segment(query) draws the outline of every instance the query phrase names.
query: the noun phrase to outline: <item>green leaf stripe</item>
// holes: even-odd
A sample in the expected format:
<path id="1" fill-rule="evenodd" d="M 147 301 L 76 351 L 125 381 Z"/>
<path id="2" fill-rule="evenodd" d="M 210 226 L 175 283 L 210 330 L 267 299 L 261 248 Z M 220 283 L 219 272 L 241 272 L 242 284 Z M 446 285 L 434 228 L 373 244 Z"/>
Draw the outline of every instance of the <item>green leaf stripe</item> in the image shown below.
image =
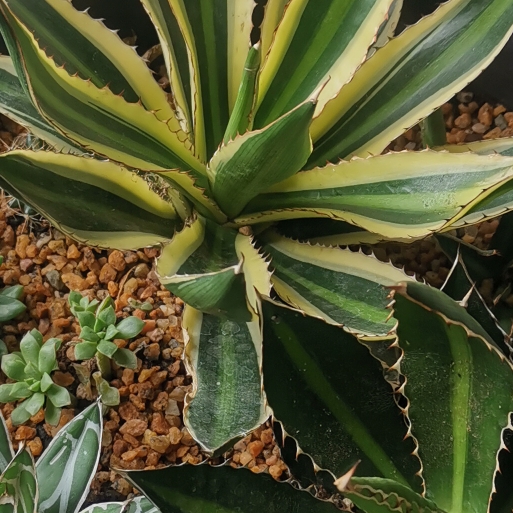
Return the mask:
<path id="1" fill-rule="evenodd" d="M 63 511 L 67 513 L 77 513 L 89 490 L 90 484 L 96 471 L 100 455 L 100 445 L 103 426 L 101 404 L 97 402 L 87 408 L 66 425 L 50 443 L 38 461 L 36 466 L 38 481 L 44 484 L 40 492 L 40 498 L 37 511 L 41 513 L 51 513 Z"/>
<path id="2" fill-rule="evenodd" d="M 273 270 L 272 281 L 276 291 L 283 300 L 313 316 L 321 318 L 330 324 L 342 326 L 349 331 L 369 335 L 385 335 L 393 329 L 395 323 L 389 320 L 389 312 L 386 308 L 389 303 L 387 286 L 409 279 L 403 272 L 370 256 L 346 250 L 307 245 L 282 238 L 264 247 L 271 257 L 271 266 Z"/>
<path id="3" fill-rule="evenodd" d="M 232 321 L 225 318 L 203 314 L 187 305 L 184 317 L 184 326 L 186 330 L 186 355 L 188 368 L 194 377 L 193 391 L 188 397 L 184 411 L 184 422 L 193 436 L 207 451 L 214 452 L 233 439 L 244 436 L 266 420 L 269 415 L 264 402 L 260 370 L 261 346 L 262 337 L 258 320 L 249 323 Z"/>
<path id="4" fill-rule="evenodd" d="M 263 371 L 266 394 L 274 415 L 284 426 L 286 432 L 296 439 L 301 450 L 312 456 L 317 465 L 337 476 L 343 475 L 359 461 L 356 473 L 360 476 L 380 476 L 390 478 L 421 492 L 421 479 L 417 476 L 421 463 L 412 454 L 415 448 L 412 438 L 407 436 L 407 427 L 394 400 L 391 387 L 384 378 L 381 363 L 372 357 L 368 349 L 353 336 L 333 326 L 290 310 L 265 302 L 263 306 L 265 319 L 264 326 Z M 324 437 L 317 436 L 322 430 Z"/>
<path id="5" fill-rule="evenodd" d="M 318 112 L 322 109 L 328 100 L 336 94 L 349 79 L 364 59 L 379 27 L 385 18 L 392 0 L 293 0 L 287 7 L 283 18 L 275 33 L 274 40 L 263 68 L 260 80 L 258 108 L 255 119 L 255 126 L 261 128 L 267 125 L 309 98 L 320 85 L 326 84 L 325 89 L 321 94 Z"/>
<path id="6" fill-rule="evenodd" d="M 445 296 L 439 290 L 423 287 L 422 297 L 431 298 L 431 307 L 419 299 L 420 284 L 411 283 L 396 292 L 395 315 L 399 322 L 398 329 L 399 343 L 404 352 L 401 362 L 401 371 L 407 379 L 402 391 L 410 401 L 407 412 L 411 422 L 413 434 L 419 442 L 419 451 L 428 495 L 445 511 L 486 511 L 491 497 L 492 486 L 497 468 L 497 455 L 501 445 L 502 430 L 509 424 L 509 416 L 513 408 L 511 392 L 513 385 L 513 369 L 499 350 L 464 324 L 452 321 L 443 302 L 436 304 L 436 300 Z M 465 310 L 453 301 L 453 309 Z M 425 376 L 429 376 L 430 385 L 426 386 Z M 498 382 L 503 383 L 501 387 L 494 386 Z"/>
<path id="7" fill-rule="evenodd" d="M 271 513 L 296 512 L 323 513 L 335 513 L 338 509 L 332 504 L 317 500 L 309 492 L 299 491 L 287 483 L 279 483 L 266 474 L 257 475 L 245 469 L 233 469 L 228 466 L 214 467 L 207 464 L 173 466 L 157 470 L 125 473 L 124 476 L 153 501 L 163 512 L 172 511 L 187 513 L 258 513 L 264 511 Z"/>
<path id="8" fill-rule="evenodd" d="M 0 156 L 2 165 L 0 175 L 23 199 L 43 213 L 65 232 L 77 239 L 108 247 L 135 248 L 158 243 L 168 239 L 172 234 L 176 222 L 174 208 L 151 191 L 145 181 L 131 172 L 111 162 L 82 157 L 46 152 L 35 152 L 18 150 Z"/>
<path id="9" fill-rule="evenodd" d="M 314 124 L 312 131 L 315 147 L 307 167 L 311 168 L 355 154 L 361 156 L 380 153 L 392 139 L 429 114 L 479 74 L 482 69 L 487 66 L 509 38 L 512 31 L 513 6 L 509 0 L 453 0 L 440 7 L 434 14 L 426 17 L 379 50 L 358 70 L 353 79 L 340 93 L 339 97 L 329 104 Z"/>
<path id="10" fill-rule="evenodd" d="M 457 218 L 465 213 L 461 205 L 469 205 L 474 201 L 478 207 L 493 187 L 510 179 L 513 174 L 513 158 L 498 156 L 458 155 L 427 151 L 397 153 L 363 159 L 358 159 L 300 173 L 273 187 L 250 202 L 236 222 L 242 223 L 284 219 L 298 217 L 330 217 L 355 224 L 369 231 L 388 237 L 421 237 L 441 228 L 448 228 Z"/>

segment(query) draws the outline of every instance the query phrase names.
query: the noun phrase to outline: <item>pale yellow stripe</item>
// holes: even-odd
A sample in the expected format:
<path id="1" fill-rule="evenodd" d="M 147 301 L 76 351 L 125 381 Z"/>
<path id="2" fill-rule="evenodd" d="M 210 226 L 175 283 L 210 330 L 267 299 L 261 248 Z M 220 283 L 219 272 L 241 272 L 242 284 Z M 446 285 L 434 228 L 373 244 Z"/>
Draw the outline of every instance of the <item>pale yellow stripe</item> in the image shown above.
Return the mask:
<path id="1" fill-rule="evenodd" d="M 227 43 L 228 71 L 228 88 L 229 108 L 231 112 L 234 107 L 243 73 L 245 61 L 250 47 L 250 36 L 252 28 L 252 15 L 255 4 L 254 0 L 237 0 L 227 2 L 227 9 L 228 39 Z"/>
<path id="2" fill-rule="evenodd" d="M 205 231 L 205 223 L 203 219 L 198 217 L 191 224 L 184 227 L 182 231 L 176 233 L 170 243 L 165 246 L 157 263 L 157 273 L 162 283 L 166 283 L 166 278 L 172 278 L 189 257 L 200 247 L 204 239 Z"/>

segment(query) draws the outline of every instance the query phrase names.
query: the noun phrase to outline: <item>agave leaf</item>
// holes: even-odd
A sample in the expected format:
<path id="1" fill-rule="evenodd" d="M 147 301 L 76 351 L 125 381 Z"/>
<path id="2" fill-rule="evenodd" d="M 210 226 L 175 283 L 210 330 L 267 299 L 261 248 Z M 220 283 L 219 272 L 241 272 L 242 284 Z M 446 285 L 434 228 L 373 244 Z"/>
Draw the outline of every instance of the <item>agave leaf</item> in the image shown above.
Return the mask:
<path id="1" fill-rule="evenodd" d="M 507 137 L 503 138 L 490 140 L 483 140 L 470 143 L 451 145 L 443 145 L 433 149 L 440 151 L 448 151 L 452 153 L 465 153 L 470 152 L 485 155 L 495 154 L 498 153 L 505 156 L 513 156 L 513 137 Z"/>
<path id="2" fill-rule="evenodd" d="M 273 41 L 275 34 L 275 32 L 283 17 L 286 7 L 290 0 L 268 0 L 265 5 L 264 17 L 260 27 L 261 33 L 261 41 L 262 57 L 266 57 Z"/>
<path id="3" fill-rule="evenodd" d="M 458 155 L 430 151 L 395 153 L 364 159 L 357 159 L 300 173 L 272 187 L 249 203 L 236 221 L 241 224 L 305 217 L 327 217 L 348 222 L 370 231 L 389 238 L 423 237 L 434 231 L 447 230 L 454 225 L 463 223 L 468 216 L 461 218 L 470 211 L 470 205 L 481 212 L 480 219 L 488 214 L 486 205 L 488 196 L 499 194 L 493 190 L 504 183 L 504 187 L 513 187 L 509 181 L 513 174 L 513 158 L 498 156 Z M 509 205 L 509 196 L 505 193 L 497 199 Z"/>
<path id="4" fill-rule="evenodd" d="M 357 506 L 367 513 L 380 513 L 397 512 L 406 513 L 412 511 L 422 511 L 426 513 L 445 513 L 434 502 L 414 492 L 409 488 L 392 480 L 377 478 L 366 478 L 356 477 L 351 479 L 346 489 L 343 493 L 348 498 Z"/>
<path id="5" fill-rule="evenodd" d="M 333 504 L 319 501 L 307 492 L 297 490 L 288 484 L 275 481 L 268 475 L 256 475 L 245 469 L 233 469 L 228 466 L 214 467 L 207 464 L 197 465 L 187 465 L 173 466 L 158 470 L 125 472 L 123 476 L 129 480 L 158 506 L 162 512 L 175 511 L 186 513 L 194 513 L 200 511 L 204 513 L 260 513 L 264 511 L 271 513 L 291 512 L 334 513 L 338 510 Z"/>
<path id="6" fill-rule="evenodd" d="M 160 510 L 149 500 L 145 497 L 140 496 L 133 499 L 129 502 L 127 506 L 126 513 L 160 513 Z"/>
<path id="7" fill-rule="evenodd" d="M 4 508 L 2 511 L 8 512 L 11 504 L 13 513 L 39 513 L 38 505 L 39 489 L 34 466 L 34 461 L 29 450 L 22 447 L 3 472 L 0 478 L 0 507 Z"/>
<path id="8" fill-rule="evenodd" d="M 245 286 L 242 263 L 235 249 L 236 232 L 219 226 L 198 216 L 180 232 L 175 235 L 169 244 L 165 246 L 158 261 L 157 270 L 162 284 L 174 294 L 182 298 L 186 303 L 199 310 L 218 315 L 229 315 L 234 318 L 248 322 L 252 319 L 245 302 Z"/>
<path id="9" fill-rule="evenodd" d="M 404 353 L 401 359 L 401 372 L 405 377 L 405 383 L 401 389 L 408 400 L 405 410 L 411 422 L 412 433 L 419 442 L 419 456 L 422 461 L 427 495 L 446 511 L 486 511 L 491 497 L 503 431 L 509 426 L 510 413 L 513 409 L 513 368 L 501 352 L 474 328 L 477 323 L 459 305 L 437 290 L 414 282 L 397 287 L 395 295 L 395 316 L 399 322 L 397 333 Z M 469 317 L 473 322 L 465 322 Z"/>
<path id="10" fill-rule="evenodd" d="M 221 209 L 230 217 L 237 216 L 250 200 L 273 185 L 294 175 L 305 163 L 312 148 L 308 130 L 315 107 L 315 98 L 305 102 L 261 130 L 249 132 L 220 147 L 211 160 L 208 167 L 209 178 L 213 183 L 213 194 Z"/>
<path id="11" fill-rule="evenodd" d="M 260 48 L 258 44 L 250 48 L 248 53 L 238 91 L 223 140 L 225 145 L 239 134 L 244 134 L 252 125 L 253 109 L 255 98 L 258 73 L 261 59 Z"/>
<path id="12" fill-rule="evenodd" d="M 80 513 L 124 513 L 125 509 L 125 503 L 117 502 L 109 502 L 107 503 L 102 503 L 94 504 L 80 511 Z"/>
<path id="13" fill-rule="evenodd" d="M 357 72 L 350 83 L 341 89 L 339 94 L 328 104 L 312 125 L 312 136 L 316 146 L 307 167 L 310 168 L 351 155 L 379 154 L 389 142 L 422 119 L 448 100 L 481 72 L 490 63 L 508 40 L 512 32 L 513 6 L 508 0 L 453 0 L 442 5 L 437 11 L 406 30 L 375 53 Z"/>
<path id="14" fill-rule="evenodd" d="M 441 109 L 437 109 L 421 122 L 421 131 L 423 146 L 429 148 L 436 147 L 446 143 L 446 127 L 444 117 Z"/>
<path id="15" fill-rule="evenodd" d="M 92 245 L 125 249 L 134 249 L 163 242 L 172 235 L 173 228 L 179 220 L 172 204 L 159 197 L 141 177 L 121 166 L 112 162 L 71 155 L 58 154 L 52 152 L 19 150 L 1 154 L 0 176 L 16 190 L 20 198 L 25 198 L 64 232 L 74 238 Z"/>
<path id="16" fill-rule="evenodd" d="M 390 320 L 386 307 L 389 303 L 389 291 L 386 287 L 408 279 L 404 272 L 388 264 L 378 261 L 375 257 L 337 248 L 314 246 L 303 244 L 275 235 L 264 248 L 271 255 L 272 281 L 275 290 L 282 300 L 311 316 L 316 317 L 336 326 L 343 326 L 347 331 L 370 335 L 386 335 L 393 329 L 395 322 Z"/>
<path id="17" fill-rule="evenodd" d="M 99 403 L 94 403 L 78 415 L 62 429 L 50 443 L 38 461 L 36 467 L 38 480 L 45 484 L 40 493 L 38 513 L 59 513 L 63 511 L 67 513 L 76 513 L 85 499 L 91 482 L 96 471 L 100 455 L 100 447 L 102 428 L 102 418 L 101 407 Z"/>
<path id="18" fill-rule="evenodd" d="M 266 126 L 310 97 L 319 86 L 326 83 L 319 97 L 316 113 L 321 112 L 328 101 L 337 94 L 364 60 L 380 26 L 386 17 L 392 0 L 328 0 L 321 2 L 317 0 L 292 0 L 285 10 L 283 18 L 278 26 L 269 52 L 265 60 L 259 82 L 258 104 L 255 119 L 255 126 L 259 128 Z M 275 15 L 268 22 L 273 23 L 281 6 L 273 6 Z"/>
<path id="19" fill-rule="evenodd" d="M 251 322 L 238 322 L 217 316 L 203 314 L 187 305 L 184 312 L 183 325 L 186 344 L 185 348 L 186 364 L 190 373 L 193 377 L 193 390 L 187 397 L 184 412 L 184 422 L 192 436 L 209 452 L 215 452 L 232 440 L 243 436 L 266 421 L 269 415 L 262 389 L 261 364 L 261 353 L 262 335 L 259 319 L 255 316 Z"/>
<path id="20" fill-rule="evenodd" d="M 107 88 L 98 89 L 93 83 L 71 75 L 63 68 L 57 65 L 39 46 L 33 34 L 7 11 L 4 0 L 0 5 L 14 32 L 21 50 L 32 99 L 43 116 L 59 130 L 72 140 L 107 157 L 133 167 L 148 170 L 177 168 L 195 171 L 200 177 L 205 167 L 196 159 L 188 146 L 185 134 L 179 130 L 172 131 L 172 127 L 168 125 L 140 103 L 128 103 L 124 98 L 113 93 Z"/>
<path id="21" fill-rule="evenodd" d="M 241 0 L 237 2 L 218 0 L 208 3 L 193 3 L 180 0 L 168 0 L 184 38 L 187 48 L 191 72 L 191 96 L 193 104 L 192 110 L 194 118 L 196 148 L 203 160 L 209 160 L 223 137 L 241 78 L 249 44 L 252 25 L 251 17 L 254 6 L 254 0 Z"/>
<path id="22" fill-rule="evenodd" d="M 0 474 L 3 473 L 14 456 L 14 452 L 10 438 L 9 432 L 6 425 L 4 417 L 0 413 Z"/>
<path id="23" fill-rule="evenodd" d="M 379 28 L 375 43 L 369 51 L 367 58 L 371 57 L 377 49 L 382 47 L 393 37 L 401 15 L 404 0 L 393 0 L 391 5 L 390 5 L 386 20 L 382 24 Z"/>
<path id="24" fill-rule="evenodd" d="M 27 128 L 39 138 L 45 141 L 57 150 L 77 153 L 80 154 L 84 152 L 72 145 L 70 141 L 65 138 L 50 125 L 46 121 L 37 111 L 31 101 L 30 98 L 23 88 L 19 78 L 17 77 L 12 58 L 8 56 L 0 56 L 0 112 L 16 122 Z"/>
<path id="25" fill-rule="evenodd" d="M 391 386 L 384 380 L 382 364 L 372 357 L 368 349 L 350 334 L 316 319 L 302 316 L 296 312 L 266 302 L 263 306 L 265 318 L 263 374 L 266 393 L 275 417 L 283 423 L 286 432 L 297 439 L 301 450 L 312 456 L 319 467 L 326 469 L 338 476 L 345 474 L 360 460 L 356 473 L 360 476 L 380 476 L 395 480 L 420 492 L 422 483 L 418 475 L 421 468 L 420 460 L 413 454 L 415 446 L 393 397 Z M 389 346 L 395 341 L 391 337 Z"/>

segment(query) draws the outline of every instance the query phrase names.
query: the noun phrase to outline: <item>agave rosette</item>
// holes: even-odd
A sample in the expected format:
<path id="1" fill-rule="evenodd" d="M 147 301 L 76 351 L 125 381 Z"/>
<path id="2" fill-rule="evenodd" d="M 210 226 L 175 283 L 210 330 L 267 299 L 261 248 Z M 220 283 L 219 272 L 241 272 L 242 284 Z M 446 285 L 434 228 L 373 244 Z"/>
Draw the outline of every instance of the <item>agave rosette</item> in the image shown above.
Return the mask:
<path id="1" fill-rule="evenodd" d="M 367 255 L 338 247 L 373 240 L 413 240 L 502 213 L 513 208 L 513 156 L 430 150 L 379 155 L 396 136 L 426 117 L 480 73 L 493 59 L 513 32 L 512 0 L 451 0 L 395 38 L 393 33 L 402 5 L 402 0 L 267 0 L 258 42 L 251 41 L 254 0 L 140 0 L 157 29 L 170 83 L 170 94 L 161 88 L 145 62 L 113 32 L 65 0 L 0 0 L 2 32 L 12 56 L 0 58 L 0 111 L 21 123 L 47 144 L 43 150 L 16 149 L 0 155 L 0 184 L 42 213 L 63 232 L 80 241 L 106 248 L 131 249 L 152 245 L 163 245 L 157 268 L 162 284 L 185 301 L 186 357 L 195 382 L 184 411 L 185 424 L 204 449 L 213 452 L 262 423 L 270 414 L 264 391 L 262 343 L 264 334 L 262 298 L 274 298 L 358 340 L 393 340 L 396 321 L 387 310 L 390 286 L 409 279 L 400 271 Z M 301 242 L 287 235 L 300 233 Z"/>

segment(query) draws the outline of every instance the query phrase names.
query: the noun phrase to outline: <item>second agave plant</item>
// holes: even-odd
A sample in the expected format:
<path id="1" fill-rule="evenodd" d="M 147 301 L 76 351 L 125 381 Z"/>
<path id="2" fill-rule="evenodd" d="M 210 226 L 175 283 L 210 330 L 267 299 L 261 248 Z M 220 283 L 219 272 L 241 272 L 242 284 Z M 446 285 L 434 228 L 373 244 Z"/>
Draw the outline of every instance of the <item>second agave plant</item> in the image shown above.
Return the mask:
<path id="1" fill-rule="evenodd" d="M 42 150 L 18 149 L 0 155 L 0 184 L 40 212 L 72 238 L 102 247 L 128 249 L 159 245 L 163 248 L 156 267 L 162 283 L 185 302 L 186 361 L 195 383 L 184 410 L 184 423 L 206 451 L 214 452 L 264 422 L 271 412 L 265 398 L 262 364 L 264 321 L 261 299 L 270 299 L 365 339 L 390 337 L 396 324 L 386 309 L 390 287 L 409 278 L 389 264 L 339 246 L 388 240 L 410 241 L 494 216 L 512 208 L 513 158 L 502 154 L 480 155 L 448 146 L 446 150 L 381 154 L 390 141 L 437 109 L 492 61 L 513 32 L 512 0 L 451 0 L 395 38 L 393 31 L 402 7 L 402 0 L 267 0 L 259 41 L 251 41 L 254 0 L 141 0 L 157 31 L 171 89 L 163 90 L 136 51 L 103 25 L 65 0 L 0 0 L 0 25 L 11 55 L 0 59 L 0 111 L 24 125 L 46 144 Z M 509 139 L 501 148 L 505 154 L 513 145 Z"/>

